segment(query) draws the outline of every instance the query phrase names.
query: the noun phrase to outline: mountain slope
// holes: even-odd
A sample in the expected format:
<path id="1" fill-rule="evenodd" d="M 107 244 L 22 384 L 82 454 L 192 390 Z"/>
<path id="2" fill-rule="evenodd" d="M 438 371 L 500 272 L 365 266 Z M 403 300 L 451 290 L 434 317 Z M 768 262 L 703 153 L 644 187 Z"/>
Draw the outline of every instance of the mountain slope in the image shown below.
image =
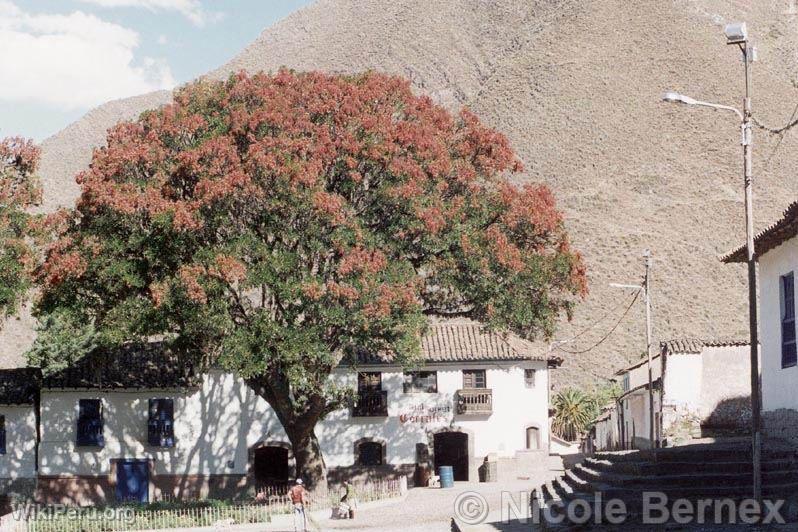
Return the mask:
<path id="1" fill-rule="evenodd" d="M 612 335 L 595 349 L 590 349 L 617 323 L 632 295 L 609 287 L 610 282 L 636 283 L 642 276 L 642 249 L 650 248 L 654 256 L 653 301 L 656 338 L 746 336 L 745 274 L 742 267 L 721 265 L 716 255 L 743 241 L 741 158 L 738 126 L 733 115 L 660 103 L 661 92 L 670 87 L 703 99 L 734 104 L 742 99 L 742 67 L 737 50 L 725 45 L 721 30 L 724 21 L 747 19 L 761 58 L 754 66 L 754 114 L 773 125 L 786 122 L 796 101 L 796 20 L 785 14 L 789 2 L 697 0 L 582 0 L 402 0 L 321 0 L 271 27 L 230 62 L 208 75 L 222 78 L 238 70 L 274 70 L 280 67 L 348 72 L 371 68 L 408 76 L 416 87 L 453 109 L 466 104 L 487 122 L 507 134 L 526 165 L 525 179 L 546 182 L 555 190 L 577 248 L 586 255 L 592 291 L 570 324 L 564 324 L 556 338 L 563 341 L 591 327 L 559 352 L 567 361 L 558 374 L 558 384 L 580 383 L 606 376 L 644 351 L 642 305 L 637 301 Z M 91 147 L 101 143 L 107 126 L 167 101 L 169 93 L 155 93 L 103 105 L 45 142 L 42 173 L 45 178 L 47 208 L 70 204 L 78 194 L 72 176 L 90 160 Z M 763 226 L 795 197 L 796 136 L 789 132 L 777 147 L 778 138 L 756 131 L 755 160 L 757 226 Z"/>

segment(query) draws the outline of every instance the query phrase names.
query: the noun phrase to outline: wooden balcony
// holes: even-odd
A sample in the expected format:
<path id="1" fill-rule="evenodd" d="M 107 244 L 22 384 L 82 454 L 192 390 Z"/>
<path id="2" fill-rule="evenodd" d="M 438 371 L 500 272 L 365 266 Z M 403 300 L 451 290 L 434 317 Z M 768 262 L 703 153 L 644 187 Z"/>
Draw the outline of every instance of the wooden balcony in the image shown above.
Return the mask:
<path id="1" fill-rule="evenodd" d="M 388 410 L 387 391 L 383 390 L 375 390 L 371 391 L 359 391 L 356 396 L 352 413 L 353 417 L 379 417 L 388 415 Z"/>
<path id="2" fill-rule="evenodd" d="M 458 415 L 488 415 L 492 414 L 492 389 L 472 388 L 474 389 L 461 389 L 457 391 L 456 400 L 456 410 Z"/>

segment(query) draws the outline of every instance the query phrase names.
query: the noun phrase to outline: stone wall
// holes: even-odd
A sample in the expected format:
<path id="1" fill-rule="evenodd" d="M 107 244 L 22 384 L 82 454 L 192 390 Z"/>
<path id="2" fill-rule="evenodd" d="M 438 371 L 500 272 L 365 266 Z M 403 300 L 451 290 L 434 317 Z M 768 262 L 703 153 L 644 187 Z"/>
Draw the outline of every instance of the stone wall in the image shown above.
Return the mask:
<path id="1" fill-rule="evenodd" d="M 766 437 L 783 439 L 793 444 L 798 445 L 798 410 L 788 409 L 778 409 L 773 411 L 766 411 L 762 413 L 762 426 L 763 432 Z"/>

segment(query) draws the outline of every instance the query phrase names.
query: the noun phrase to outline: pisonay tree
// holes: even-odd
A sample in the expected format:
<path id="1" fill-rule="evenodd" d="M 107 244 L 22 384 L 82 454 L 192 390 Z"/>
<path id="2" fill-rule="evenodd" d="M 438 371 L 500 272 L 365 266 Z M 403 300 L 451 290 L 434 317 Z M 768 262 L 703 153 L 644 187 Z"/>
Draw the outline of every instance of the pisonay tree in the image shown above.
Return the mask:
<path id="1" fill-rule="evenodd" d="M 16 310 L 23 295 L 30 285 L 31 274 L 36 262 L 32 239 L 36 228 L 35 218 L 27 211 L 40 200 L 40 190 L 34 174 L 39 160 L 39 149 L 29 140 L 16 137 L 0 140 L 0 328 L 5 317 Z"/>
<path id="2" fill-rule="evenodd" d="M 355 360 L 350 355 L 368 350 L 407 364 L 418 356 L 420 336 L 429 315 L 461 315 L 483 321 L 487 326 L 532 337 L 550 334 L 560 314 L 569 312 L 587 286 L 581 257 L 572 250 L 552 194 L 545 186 L 512 184 L 507 178 L 521 167 L 504 136 L 485 126 L 468 110 L 454 116 L 425 97 L 413 94 L 406 80 L 375 73 L 341 76 L 283 70 L 273 75 L 241 73 L 225 81 L 201 81 L 178 90 L 172 104 L 111 129 L 106 146 L 95 151 L 90 169 L 78 177 L 83 189 L 76 209 L 48 251 L 38 274 L 43 290 L 38 312 L 92 326 L 98 346 L 159 337 L 195 370 L 216 363 L 236 372 L 273 407 L 291 442 L 299 474 L 314 483 L 324 480 L 325 469 L 314 431 L 317 420 L 346 403 L 348 390 L 337 388 L 328 377 L 336 366 Z"/>

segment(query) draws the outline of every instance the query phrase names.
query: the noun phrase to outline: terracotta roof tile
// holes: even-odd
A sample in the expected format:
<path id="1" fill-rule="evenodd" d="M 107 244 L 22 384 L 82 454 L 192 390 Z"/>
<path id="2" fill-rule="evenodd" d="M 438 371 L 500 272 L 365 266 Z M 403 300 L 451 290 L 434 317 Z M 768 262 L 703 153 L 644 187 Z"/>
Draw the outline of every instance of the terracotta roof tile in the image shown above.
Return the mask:
<path id="1" fill-rule="evenodd" d="M 783 217 L 767 228 L 755 236 L 754 246 L 755 252 L 755 256 L 757 259 L 764 254 L 778 246 L 787 240 L 798 235 L 798 201 L 790 204 L 784 212 Z M 737 263 L 746 262 L 747 258 L 746 245 L 743 245 L 722 256 L 721 260 L 726 263 Z"/>
<path id="2" fill-rule="evenodd" d="M 474 321 L 463 319 L 454 320 L 438 320 L 431 323 L 421 341 L 422 357 L 426 363 L 445 362 L 495 361 L 531 360 L 546 361 L 558 366 L 562 361 L 559 357 L 551 356 L 532 343 L 512 333 L 502 334 L 486 330 L 484 325 Z M 388 363 L 392 360 L 380 356 L 370 355 L 360 355 L 360 363 Z"/>
<path id="3" fill-rule="evenodd" d="M 666 350 L 671 353 L 692 353 L 696 354 L 702 352 L 704 347 L 744 346 L 750 345 L 747 340 L 725 339 L 699 340 L 700 339 L 674 339 L 661 342 L 661 349 Z"/>

